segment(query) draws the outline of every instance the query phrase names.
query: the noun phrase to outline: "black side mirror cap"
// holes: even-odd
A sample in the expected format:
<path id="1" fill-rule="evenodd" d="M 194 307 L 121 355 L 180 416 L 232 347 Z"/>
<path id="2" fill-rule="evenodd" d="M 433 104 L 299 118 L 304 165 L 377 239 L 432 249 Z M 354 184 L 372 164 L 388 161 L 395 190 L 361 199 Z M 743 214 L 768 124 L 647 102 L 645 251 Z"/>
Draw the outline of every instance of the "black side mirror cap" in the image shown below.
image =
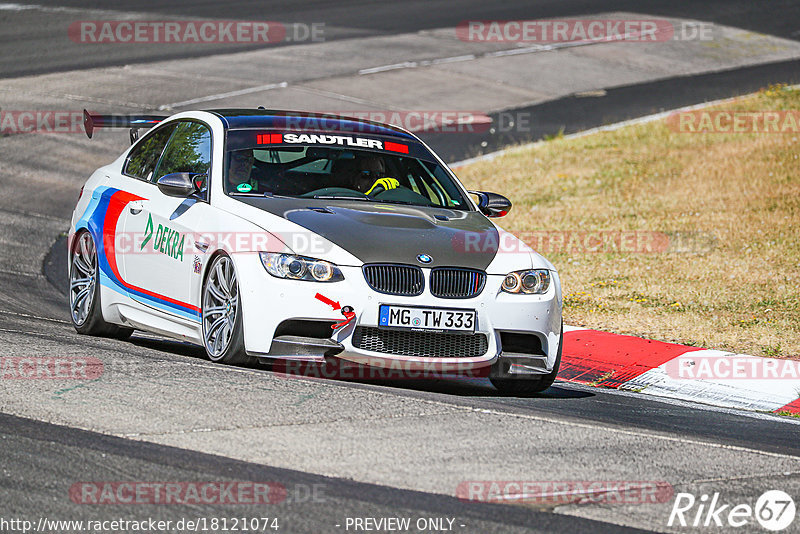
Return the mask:
<path id="1" fill-rule="evenodd" d="M 160 191 L 167 196 L 178 197 L 188 197 L 197 192 L 197 188 L 195 184 L 195 180 L 200 177 L 205 177 L 204 174 L 181 172 L 168 174 L 163 176 L 157 180 L 157 185 Z"/>
<path id="2" fill-rule="evenodd" d="M 512 205 L 511 201 L 507 198 L 497 193 L 477 191 L 468 191 L 472 194 L 476 195 L 478 198 L 478 207 L 481 212 L 488 217 L 492 218 L 497 217 L 502 217 L 508 214 L 511 209 Z"/>

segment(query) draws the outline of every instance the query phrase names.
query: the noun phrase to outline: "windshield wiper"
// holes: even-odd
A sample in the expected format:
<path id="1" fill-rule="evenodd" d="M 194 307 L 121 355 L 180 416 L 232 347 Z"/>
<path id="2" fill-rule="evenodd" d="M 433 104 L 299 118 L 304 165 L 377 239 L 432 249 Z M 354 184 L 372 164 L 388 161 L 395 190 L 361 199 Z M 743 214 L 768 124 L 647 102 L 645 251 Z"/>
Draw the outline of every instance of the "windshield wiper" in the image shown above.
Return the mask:
<path id="1" fill-rule="evenodd" d="M 313 199 L 340 200 L 351 200 L 366 201 L 380 203 L 417 206 L 424 207 L 435 207 L 430 205 L 420 204 L 408 201 L 396 200 L 379 199 L 368 197 L 359 197 L 340 195 L 314 195 Z"/>
<path id="2" fill-rule="evenodd" d="M 316 195 L 312 198 L 316 199 L 339 200 L 353 200 L 366 201 L 378 203 L 396 204 L 403 205 L 408 205 L 426 207 L 434 207 L 423 204 L 417 204 L 412 202 L 399 200 L 394 200 L 378 199 L 367 197 L 355 197 L 340 195 Z"/>
<path id="3" fill-rule="evenodd" d="M 313 198 L 316 199 L 339 200 L 351 200 L 368 201 L 372 201 L 372 199 L 365 197 L 360 197 L 340 195 L 314 195 Z"/>
<path id="4" fill-rule="evenodd" d="M 249 192 L 245 193 L 239 192 L 232 192 L 227 194 L 228 196 L 237 197 L 265 198 L 281 198 L 288 199 L 301 198 L 296 196 L 282 195 L 275 194 L 270 192 L 260 193 Z"/>
<path id="5" fill-rule="evenodd" d="M 408 205 L 424 207 L 434 207 L 429 205 L 421 204 L 417 204 L 409 201 L 395 200 L 373 199 L 371 200 L 374 202 L 393 204 Z"/>
<path id="6" fill-rule="evenodd" d="M 300 198 L 300 197 L 293 195 L 284 195 L 276 194 L 270 191 L 267 191 L 260 195 L 267 198 L 284 198 L 291 199 Z"/>

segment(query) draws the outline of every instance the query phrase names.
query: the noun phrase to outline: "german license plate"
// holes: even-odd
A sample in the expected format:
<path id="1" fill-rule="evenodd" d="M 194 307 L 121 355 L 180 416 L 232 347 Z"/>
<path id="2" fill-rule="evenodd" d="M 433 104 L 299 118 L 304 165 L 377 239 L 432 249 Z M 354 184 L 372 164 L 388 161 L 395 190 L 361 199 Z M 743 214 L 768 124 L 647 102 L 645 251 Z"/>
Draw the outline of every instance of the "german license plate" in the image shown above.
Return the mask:
<path id="1" fill-rule="evenodd" d="M 434 331 L 451 332 L 474 333 L 476 325 L 476 312 L 473 310 L 400 306 L 390 305 L 379 305 L 379 326 L 386 328 L 401 328 L 422 331 Z"/>

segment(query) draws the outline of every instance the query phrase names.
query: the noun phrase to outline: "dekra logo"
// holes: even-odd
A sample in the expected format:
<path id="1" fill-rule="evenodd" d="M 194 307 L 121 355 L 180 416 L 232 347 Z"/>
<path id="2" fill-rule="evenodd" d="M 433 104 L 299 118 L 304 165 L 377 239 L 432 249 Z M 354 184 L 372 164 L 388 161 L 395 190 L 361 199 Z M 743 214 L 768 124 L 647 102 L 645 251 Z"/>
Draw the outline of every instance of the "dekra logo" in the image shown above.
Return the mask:
<path id="1" fill-rule="evenodd" d="M 178 259 L 183 260 L 184 241 L 185 237 L 175 230 L 159 224 L 155 232 L 155 237 L 153 243 L 153 250 L 163 253 L 174 259 Z M 152 215 L 148 213 L 148 219 L 144 233 L 145 236 L 139 250 L 143 250 L 146 244 L 153 238 L 154 228 L 154 224 L 152 220 Z"/>

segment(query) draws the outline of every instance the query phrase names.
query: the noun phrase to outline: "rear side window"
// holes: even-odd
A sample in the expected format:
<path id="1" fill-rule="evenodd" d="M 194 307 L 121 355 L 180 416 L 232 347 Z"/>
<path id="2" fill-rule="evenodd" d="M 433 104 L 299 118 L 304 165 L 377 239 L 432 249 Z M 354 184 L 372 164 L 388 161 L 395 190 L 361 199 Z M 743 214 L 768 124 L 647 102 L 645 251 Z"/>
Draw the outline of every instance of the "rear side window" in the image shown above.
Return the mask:
<path id="1" fill-rule="evenodd" d="M 211 163 L 211 133 L 208 127 L 201 123 L 185 121 L 178 125 L 167 144 L 162 157 L 149 181 L 155 182 L 164 175 L 181 172 L 200 174 L 208 174 Z"/>
<path id="2" fill-rule="evenodd" d="M 175 128 L 175 124 L 169 124 L 154 131 L 134 147 L 127 158 L 123 172 L 125 174 L 143 180 L 151 180 L 156 166 L 167 142 L 167 141 Z"/>

